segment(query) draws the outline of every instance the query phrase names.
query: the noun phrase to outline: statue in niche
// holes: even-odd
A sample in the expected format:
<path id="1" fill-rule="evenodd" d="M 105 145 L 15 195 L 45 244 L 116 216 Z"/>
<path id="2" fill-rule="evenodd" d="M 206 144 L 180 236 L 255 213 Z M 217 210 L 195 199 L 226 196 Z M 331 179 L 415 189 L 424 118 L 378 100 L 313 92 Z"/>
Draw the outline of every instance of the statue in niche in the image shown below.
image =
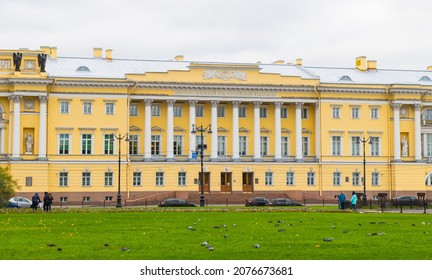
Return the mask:
<path id="1" fill-rule="evenodd" d="M 30 153 L 32 152 L 33 142 L 33 138 L 31 134 L 27 134 L 25 138 L 26 144 L 26 153 Z"/>
<path id="2" fill-rule="evenodd" d="M 45 54 L 38 54 L 38 63 L 41 70 L 41 72 L 45 72 L 45 67 L 47 55 Z"/>
<path id="3" fill-rule="evenodd" d="M 13 53 L 13 60 L 15 68 L 15 71 L 20 71 L 20 67 L 22 59 L 22 53 L 16 52 L 18 53 Z"/>
<path id="4" fill-rule="evenodd" d="M 408 144 L 406 136 L 403 136 L 401 140 L 402 150 L 402 156 L 408 156 Z"/>

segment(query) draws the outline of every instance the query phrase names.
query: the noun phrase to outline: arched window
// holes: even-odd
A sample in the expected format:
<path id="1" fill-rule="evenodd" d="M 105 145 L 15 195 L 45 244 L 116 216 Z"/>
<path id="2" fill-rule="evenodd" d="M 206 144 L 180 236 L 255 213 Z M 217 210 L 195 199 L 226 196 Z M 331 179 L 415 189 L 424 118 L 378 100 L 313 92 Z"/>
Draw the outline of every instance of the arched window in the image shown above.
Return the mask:
<path id="1" fill-rule="evenodd" d="M 81 66 L 77 68 L 76 72 L 90 72 L 90 69 L 86 66 Z"/>
<path id="2" fill-rule="evenodd" d="M 426 76 L 424 76 L 420 78 L 419 81 L 427 82 L 431 82 L 432 80 L 431 81 L 430 77 Z"/>
<path id="3" fill-rule="evenodd" d="M 343 76 L 338 80 L 341 81 L 352 82 L 352 80 L 349 76 L 345 75 Z"/>
<path id="4" fill-rule="evenodd" d="M 424 120 L 431 121 L 432 119 L 432 109 L 427 109 L 423 111 L 422 114 L 422 120 Z"/>
<path id="5" fill-rule="evenodd" d="M 428 186 L 432 186 L 432 173 L 431 173 L 429 174 L 428 174 L 425 181 L 425 185 Z"/>

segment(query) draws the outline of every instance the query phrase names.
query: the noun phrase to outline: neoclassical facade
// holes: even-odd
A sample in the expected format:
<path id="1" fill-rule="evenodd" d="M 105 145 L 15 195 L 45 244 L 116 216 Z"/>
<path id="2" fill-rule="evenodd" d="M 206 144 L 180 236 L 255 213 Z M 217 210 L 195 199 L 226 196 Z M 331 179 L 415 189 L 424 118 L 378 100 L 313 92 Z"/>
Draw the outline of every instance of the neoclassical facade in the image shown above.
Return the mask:
<path id="1" fill-rule="evenodd" d="M 114 59 L 111 50 L 94 49 L 92 58 L 59 57 L 54 47 L 42 47 L 38 50 L 0 50 L 0 165 L 8 167 L 21 186 L 17 192 L 27 196 L 35 192 L 50 191 L 63 201 L 115 200 L 119 178 L 123 198 L 132 199 L 164 193 L 180 193 L 185 197 L 199 192 L 200 145 L 204 145 L 203 185 L 206 193 L 231 195 L 258 192 L 280 192 L 294 199 L 331 198 L 342 191 L 363 193 L 365 187 L 369 199 L 384 193 L 389 197 L 405 194 L 429 193 L 432 188 L 432 70 L 385 70 L 377 68 L 377 63 L 358 56 L 353 68 L 319 67 L 305 67 L 300 59 L 293 63 L 278 61 L 270 64 L 252 63 L 216 63 L 185 61 L 182 56 L 162 61 Z M 209 128 L 202 134 L 192 128 L 201 126 Z"/>

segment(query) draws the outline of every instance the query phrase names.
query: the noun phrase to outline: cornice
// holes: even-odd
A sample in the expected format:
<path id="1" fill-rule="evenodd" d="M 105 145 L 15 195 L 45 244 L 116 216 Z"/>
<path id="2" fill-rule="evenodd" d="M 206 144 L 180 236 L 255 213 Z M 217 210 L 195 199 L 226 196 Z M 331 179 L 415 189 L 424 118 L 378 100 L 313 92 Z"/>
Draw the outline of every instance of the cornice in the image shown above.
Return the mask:
<path id="1" fill-rule="evenodd" d="M 52 79 L 40 79 L 22 78 L 8 78 L 10 79 L 5 79 L 9 81 L 9 84 L 24 84 L 29 85 L 27 84 L 34 85 L 47 85 L 52 84 L 54 80 Z"/>
<path id="2" fill-rule="evenodd" d="M 132 82 L 124 81 L 93 81 L 71 80 L 56 80 L 55 83 L 56 86 L 73 87 L 114 87 L 125 88 L 130 87 L 136 85 Z"/>
<path id="3" fill-rule="evenodd" d="M 430 90 L 424 89 L 419 89 L 401 88 L 397 89 L 393 88 L 391 89 L 389 89 L 389 93 L 392 94 L 409 94 L 424 95 L 430 93 Z"/>
<path id="4" fill-rule="evenodd" d="M 317 91 L 324 93 L 341 93 L 360 94 L 383 94 L 385 93 L 385 89 L 379 88 L 356 88 L 336 87 L 317 87 Z"/>

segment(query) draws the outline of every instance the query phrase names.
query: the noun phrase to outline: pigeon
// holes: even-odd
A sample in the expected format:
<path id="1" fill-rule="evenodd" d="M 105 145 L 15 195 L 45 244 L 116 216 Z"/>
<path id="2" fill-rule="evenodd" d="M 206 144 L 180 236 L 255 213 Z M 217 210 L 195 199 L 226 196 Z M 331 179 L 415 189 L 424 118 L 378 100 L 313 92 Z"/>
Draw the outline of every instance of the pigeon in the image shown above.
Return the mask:
<path id="1" fill-rule="evenodd" d="M 333 238 L 329 237 L 331 238 L 324 238 L 323 241 L 328 242 L 332 242 L 333 240 Z"/>
<path id="2" fill-rule="evenodd" d="M 58 250 L 56 251 L 62 251 L 62 248 L 60 247 L 56 249 Z"/>
<path id="3" fill-rule="evenodd" d="M 367 234 L 367 236 L 371 236 L 378 235 L 377 233 L 371 233 Z"/>
<path id="4" fill-rule="evenodd" d="M 334 225 L 333 224 L 332 229 L 335 229 L 337 227 Z"/>
<path id="5" fill-rule="evenodd" d="M 360 223 L 357 225 L 362 226 L 362 224 Z"/>
<path id="6" fill-rule="evenodd" d="M 381 236 L 382 236 L 386 234 L 383 232 L 381 232 L 376 235 Z"/>
<path id="7" fill-rule="evenodd" d="M 286 222 L 282 220 L 278 220 L 278 223 L 284 223 Z"/>
<path id="8" fill-rule="evenodd" d="M 274 224 L 274 226 L 280 226 L 280 224 Z"/>
<path id="9" fill-rule="evenodd" d="M 370 222 L 370 224 L 376 224 L 376 222 Z"/>
<path id="10" fill-rule="evenodd" d="M 106 243 L 105 242 L 104 247 L 108 247 L 109 245 L 110 244 Z"/>
<path id="11" fill-rule="evenodd" d="M 205 241 L 201 243 L 201 246 L 208 246 L 208 241 Z"/>
<path id="12" fill-rule="evenodd" d="M 260 245 L 258 244 L 254 244 L 253 247 L 254 248 L 256 249 L 260 248 Z"/>
<path id="13" fill-rule="evenodd" d="M 233 227 L 236 227 L 238 225 L 234 224 L 233 223 Z"/>
<path id="14" fill-rule="evenodd" d="M 283 232 L 287 230 L 284 229 L 279 229 L 278 232 Z"/>
<path id="15" fill-rule="evenodd" d="M 207 247 L 209 251 L 214 251 L 214 247 L 213 246 L 209 246 Z"/>
<path id="16" fill-rule="evenodd" d="M 217 225 L 215 226 L 212 227 L 216 229 L 222 228 L 220 226 Z"/>
<path id="17" fill-rule="evenodd" d="M 186 229 L 193 231 L 196 229 L 190 226 Z"/>
<path id="18" fill-rule="evenodd" d="M 348 230 L 344 230 L 343 232 L 344 234 L 348 233 Z"/>
<path id="19" fill-rule="evenodd" d="M 229 236 L 228 235 L 224 235 L 224 238 L 229 238 Z"/>
<path id="20" fill-rule="evenodd" d="M 52 244 L 47 244 L 48 247 L 55 247 L 57 245 L 50 243 Z"/>
<path id="21" fill-rule="evenodd" d="M 125 247 L 121 247 L 121 249 L 119 250 L 124 251 L 129 251 L 130 249 Z"/>

